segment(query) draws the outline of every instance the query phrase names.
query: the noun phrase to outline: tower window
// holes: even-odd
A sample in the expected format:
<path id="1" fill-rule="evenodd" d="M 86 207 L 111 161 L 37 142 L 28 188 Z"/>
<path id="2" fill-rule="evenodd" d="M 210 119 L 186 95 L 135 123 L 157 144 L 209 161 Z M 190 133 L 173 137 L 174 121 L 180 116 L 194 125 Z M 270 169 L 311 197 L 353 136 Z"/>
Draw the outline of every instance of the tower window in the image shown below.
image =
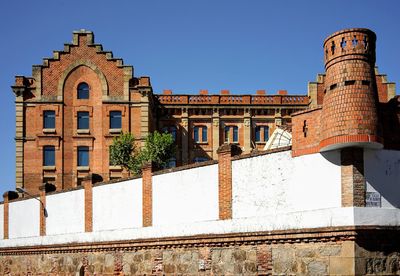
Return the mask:
<path id="1" fill-rule="evenodd" d="M 80 99 L 89 99 L 89 85 L 87 83 L 83 82 L 79 84 L 77 90 L 77 98 Z"/>
<path id="2" fill-rule="evenodd" d="M 78 167 L 85 166 L 89 166 L 89 147 L 85 146 L 79 146 L 78 149 L 78 160 L 77 165 Z"/>
<path id="3" fill-rule="evenodd" d="M 236 126 L 226 126 L 224 130 L 225 140 L 226 143 L 231 143 L 229 142 L 237 143 L 238 141 L 238 127 Z"/>
<path id="4" fill-rule="evenodd" d="M 257 126 L 255 129 L 255 141 L 258 142 L 264 142 L 268 141 L 269 137 L 269 127 L 267 126 Z"/>
<path id="5" fill-rule="evenodd" d="M 208 133 L 207 128 L 206 126 L 195 126 L 194 128 L 194 132 L 193 137 L 195 142 L 198 143 L 203 143 L 207 142 L 208 138 L 207 140 Z"/>
<path id="6" fill-rule="evenodd" d="M 89 129 L 89 112 L 85 111 L 81 111 L 77 113 L 78 123 L 78 129 Z"/>
<path id="7" fill-rule="evenodd" d="M 121 129 L 122 125 L 121 120 L 122 122 L 122 116 L 121 111 L 110 111 L 110 129 Z"/>
<path id="8" fill-rule="evenodd" d="M 55 166 L 55 147 L 53 146 L 44 146 L 43 149 L 43 166 Z"/>
<path id="9" fill-rule="evenodd" d="M 46 129 L 55 129 L 55 111 L 51 110 L 47 110 L 43 112 L 43 128 Z"/>

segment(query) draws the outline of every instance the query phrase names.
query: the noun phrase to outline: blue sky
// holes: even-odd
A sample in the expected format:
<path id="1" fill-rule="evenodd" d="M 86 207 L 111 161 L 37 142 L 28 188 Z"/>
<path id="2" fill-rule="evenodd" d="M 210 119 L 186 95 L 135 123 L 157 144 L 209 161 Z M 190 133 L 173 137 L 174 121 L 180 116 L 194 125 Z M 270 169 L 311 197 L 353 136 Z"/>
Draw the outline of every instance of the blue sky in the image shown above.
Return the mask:
<path id="1" fill-rule="evenodd" d="M 325 37 L 340 29 L 354 27 L 370 28 L 377 33 L 377 64 L 381 72 L 387 74 L 389 80 L 400 84 L 400 1 L 373 1 L 369 0 L 349 1 L 310 1 L 275 1 L 259 0 L 249 1 L 225 0 L 139 1 L 125 0 L 113 1 L 91 0 L 49 0 L 31 1 L 3 0 L 0 4 L 1 57 L 0 70 L 1 112 L 0 127 L 1 131 L 0 140 L 1 149 L 0 166 L 0 193 L 15 187 L 15 152 L 14 148 L 15 124 L 14 96 L 10 88 L 16 75 L 31 75 L 31 65 L 42 63 L 42 58 L 52 56 L 52 50 L 63 50 L 63 44 L 72 41 L 72 31 L 83 28 L 94 31 L 96 42 L 103 44 L 104 49 L 113 51 L 115 57 L 123 57 L 124 63 L 134 66 L 136 76 L 150 76 L 154 91 L 159 94 L 164 89 L 171 89 L 176 93 L 197 93 L 202 88 L 218 94 L 221 89 L 229 89 L 233 93 L 254 93 L 258 89 L 265 89 L 270 95 L 281 89 L 286 89 L 291 94 L 306 94 L 307 82 L 315 80 L 316 74 L 324 71 L 322 43 Z"/>

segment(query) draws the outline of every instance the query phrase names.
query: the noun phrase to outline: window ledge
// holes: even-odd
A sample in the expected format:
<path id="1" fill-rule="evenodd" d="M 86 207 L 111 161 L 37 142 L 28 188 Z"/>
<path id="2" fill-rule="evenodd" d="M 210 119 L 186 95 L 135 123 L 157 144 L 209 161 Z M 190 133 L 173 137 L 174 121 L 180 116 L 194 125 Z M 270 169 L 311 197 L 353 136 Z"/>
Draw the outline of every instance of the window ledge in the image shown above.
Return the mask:
<path id="1" fill-rule="evenodd" d="M 56 133 L 56 129 L 52 128 L 51 129 L 49 128 L 47 129 L 43 129 L 43 133 L 48 134 L 48 133 L 52 134 Z"/>
<path id="2" fill-rule="evenodd" d="M 90 130 L 88 129 L 78 129 L 77 132 L 79 134 L 89 134 L 90 132 Z"/>
<path id="3" fill-rule="evenodd" d="M 122 170 L 122 167 L 120 166 L 116 166 L 110 165 L 109 168 L 109 170 L 114 171 L 118 171 Z"/>
<path id="4" fill-rule="evenodd" d="M 43 170 L 48 171 L 55 171 L 56 170 L 56 166 L 43 166 Z"/>
<path id="5" fill-rule="evenodd" d="M 109 129 L 110 134 L 119 134 L 123 131 L 119 128 L 117 129 Z"/>
<path id="6" fill-rule="evenodd" d="M 195 144 L 203 145 L 208 144 L 208 141 L 203 141 L 199 142 L 195 142 Z"/>
<path id="7" fill-rule="evenodd" d="M 90 169 L 90 167 L 88 166 L 78 166 L 77 169 L 79 171 L 89 171 Z"/>
<path id="8" fill-rule="evenodd" d="M 267 142 L 263 141 L 259 141 L 254 143 L 258 144 L 265 144 Z"/>

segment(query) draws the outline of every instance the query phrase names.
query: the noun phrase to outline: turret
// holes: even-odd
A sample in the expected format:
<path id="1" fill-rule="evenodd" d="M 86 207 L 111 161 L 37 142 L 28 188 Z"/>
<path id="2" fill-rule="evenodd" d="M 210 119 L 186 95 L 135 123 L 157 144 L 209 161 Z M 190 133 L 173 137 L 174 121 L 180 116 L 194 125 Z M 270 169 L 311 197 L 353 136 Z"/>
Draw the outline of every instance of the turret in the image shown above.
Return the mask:
<path id="1" fill-rule="evenodd" d="M 325 84 L 325 94 L 323 102 L 321 124 L 321 134 L 320 151 L 325 151 L 353 146 L 367 148 L 382 148 L 382 143 L 381 132 L 378 125 L 378 97 L 375 79 L 375 47 L 376 37 L 375 33 L 367 29 L 347 29 L 335 33 L 328 37 L 324 42 L 324 54 L 326 75 Z"/>

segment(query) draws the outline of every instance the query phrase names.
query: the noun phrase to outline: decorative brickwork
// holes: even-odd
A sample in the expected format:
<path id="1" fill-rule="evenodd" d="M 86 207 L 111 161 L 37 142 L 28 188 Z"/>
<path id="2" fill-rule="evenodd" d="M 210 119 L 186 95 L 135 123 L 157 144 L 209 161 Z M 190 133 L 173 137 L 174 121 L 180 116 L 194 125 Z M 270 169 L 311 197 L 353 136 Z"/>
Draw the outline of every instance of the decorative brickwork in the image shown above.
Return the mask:
<path id="1" fill-rule="evenodd" d="M 342 207 L 349 207 L 353 206 L 360 207 L 365 207 L 366 193 L 366 184 L 364 174 L 364 166 L 363 149 L 359 148 L 346 148 L 341 150 L 341 180 L 342 202 Z"/>
<path id="2" fill-rule="evenodd" d="M 326 76 L 325 81 L 326 94 L 324 99 L 321 122 L 322 129 L 321 134 L 321 149 L 328 149 L 333 146 L 340 144 L 356 143 L 367 142 L 366 148 L 380 143 L 380 138 L 381 134 L 378 128 L 378 113 L 377 108 L 378 96 L 376 88 L 374 71 L 375 61 L 375 46 L 376 36 L 372 31 L 364 29 L 350 29 L 335 33 L 326 39 L 324 43 Z M 331 138 L 342 137 L 346 137 L 339 140 Z"/>

